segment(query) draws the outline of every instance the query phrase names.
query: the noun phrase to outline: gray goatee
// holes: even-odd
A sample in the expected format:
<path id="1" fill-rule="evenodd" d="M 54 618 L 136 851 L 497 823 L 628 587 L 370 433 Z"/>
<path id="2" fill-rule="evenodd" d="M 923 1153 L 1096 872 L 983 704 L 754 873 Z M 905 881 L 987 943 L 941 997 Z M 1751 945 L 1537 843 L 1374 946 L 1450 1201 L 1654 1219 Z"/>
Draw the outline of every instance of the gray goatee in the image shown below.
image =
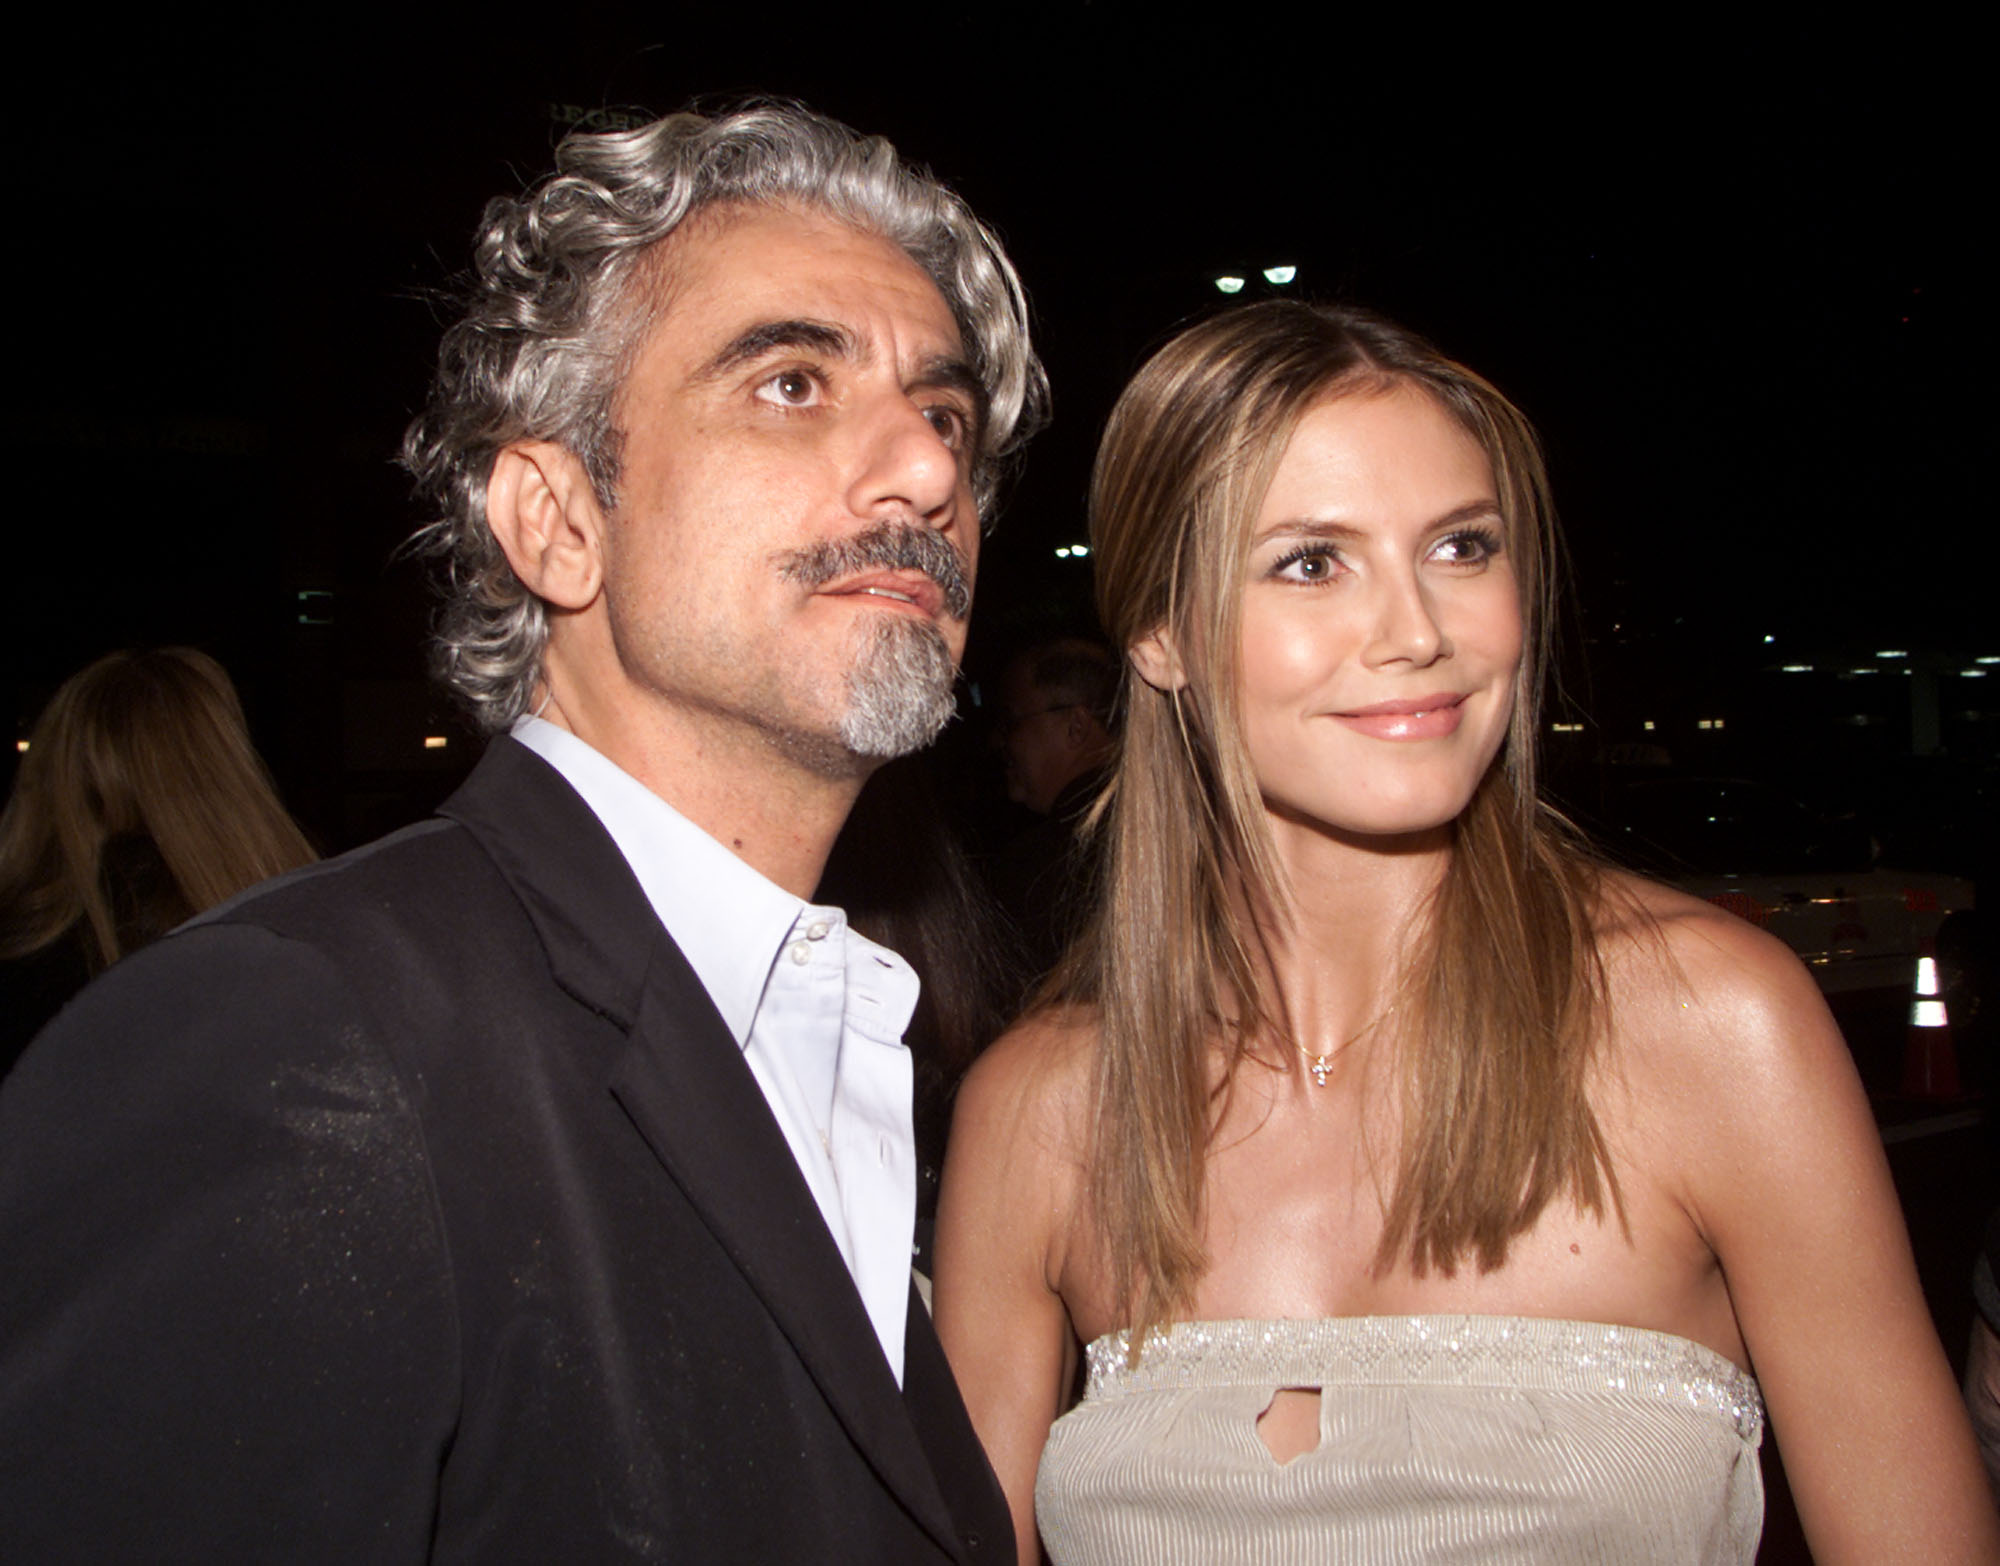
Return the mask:
<path id="1" fill-rule="evenodd" d="M 848 704 L 837 725 L 839 741 L 851 755 L 888 759 L 929 745 L 953 715 L 956 669 L 941 631 L 927 620 L 885 615 L 869 634 L 847 675 Z M 941 588 L 945 613 L 962 620 L 970 612 L 971 583 L 956 547 L 936 530 L 905 521 L 884 520 L 848 538 L 819 543 L 786 556 L 780 566 L 785 578 L 813 587 L 873 570 L 919 570 Z"/>
<path id="2" fill-rule="evenodd" d="M 920 749 L 935 739 L 955 712 L 955 667 L 941 632 L 928 621 L 886 617 L 873 630 L 847 676 L 848 705 L 838 724 L 839 739 L 853 755 L 889 759 Z"/>

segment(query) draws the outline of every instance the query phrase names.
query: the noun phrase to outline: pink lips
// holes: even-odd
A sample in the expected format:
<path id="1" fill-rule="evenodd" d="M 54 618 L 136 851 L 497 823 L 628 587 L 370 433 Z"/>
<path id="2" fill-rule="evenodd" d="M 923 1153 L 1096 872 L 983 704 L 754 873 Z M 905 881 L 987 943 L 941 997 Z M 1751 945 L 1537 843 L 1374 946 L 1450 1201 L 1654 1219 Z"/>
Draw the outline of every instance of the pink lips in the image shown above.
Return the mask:
<path id="1" fill-rule="evenodd" d="M 1442 738 L 1454 733 L 1461 723 L 1463 694 L 1440 693 L 1435 696 L 1379 703 L 1360 709 L 1330 714 L 1337 720 L 1360 733 L 1383 740 L 1412 741 Z"/>

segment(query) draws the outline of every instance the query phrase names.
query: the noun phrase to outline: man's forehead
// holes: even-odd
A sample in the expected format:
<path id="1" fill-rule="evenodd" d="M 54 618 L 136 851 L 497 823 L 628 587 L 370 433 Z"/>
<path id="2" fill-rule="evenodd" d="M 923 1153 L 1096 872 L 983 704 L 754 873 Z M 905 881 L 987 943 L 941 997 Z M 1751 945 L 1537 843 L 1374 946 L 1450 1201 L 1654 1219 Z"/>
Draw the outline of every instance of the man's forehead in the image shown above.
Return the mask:
<path id="1" fill-rule="evenodd" d="M 820 212 L 783 206 L 730 206 L 699 212 L 662 245 L 656 262 L 658 318 L 691 361 L 774 327 L 773 338 L 797 337 L 796 322 L 817 327 L 821 350 L 863 359 L 891 351 L 908 367 L 962 354 L 961 332 L 949 306 L 932 278 L 892 240 Z"/>

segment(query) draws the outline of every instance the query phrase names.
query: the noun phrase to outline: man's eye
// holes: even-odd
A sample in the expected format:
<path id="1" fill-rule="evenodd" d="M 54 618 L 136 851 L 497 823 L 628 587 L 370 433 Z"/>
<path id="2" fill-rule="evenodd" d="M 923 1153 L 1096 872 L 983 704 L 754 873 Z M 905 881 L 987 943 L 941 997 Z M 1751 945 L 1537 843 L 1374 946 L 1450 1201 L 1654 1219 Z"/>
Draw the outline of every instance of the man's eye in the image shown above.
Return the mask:
<path id="1" fill-rule="evenodd" d="M 948 406 L 940 405 L 923 409 L 923 415 L 945 445 L 955 450 L 964 444 L 967 431 L 967 418 L 958 410 Z"/>
<path id="2" fill-rule="evenodd" d="M 758 395 L 765 400 L 789 407 L 808 406 L 818 399 L 819 387 L 814 378 L 804 371 L 790 370 L 773 375 L 758 388 Z"/>

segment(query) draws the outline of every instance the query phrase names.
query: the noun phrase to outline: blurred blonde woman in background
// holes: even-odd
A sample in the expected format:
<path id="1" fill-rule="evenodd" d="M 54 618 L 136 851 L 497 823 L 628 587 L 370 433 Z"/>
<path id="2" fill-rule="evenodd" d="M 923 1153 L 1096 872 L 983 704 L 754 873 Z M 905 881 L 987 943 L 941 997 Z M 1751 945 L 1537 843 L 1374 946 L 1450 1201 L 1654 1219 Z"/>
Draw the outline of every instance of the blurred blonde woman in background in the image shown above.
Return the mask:
<path id="1" fill-rule="evenodd" d="M 1537 439 L 1497 390 L 1408 332 L 1364 312 L 1272 302 L 1188 329 L 1146 364 L 1111 416 L 1093 482 L 1091 538 L 1102 622 L 1128 660 L 1124 748 L 1099 814 L 1107 862 L 1101 907 L 1043 1005 L 981 1057 L 960 1094 L 938 1230 L 937 1325 L 1033 1562 L 1039 1533 L 1056 1563 L 1752 1561 L 1762 1525 L 1759 1447 L 1767 1404 L 1807 1532 L 1820 1561 L 1993 1561 L 2000 1542 L 1962 1410 L 1922 1299 L 1876 1128 L 1842 1040 L 1805 971 L 1778 942 L 1708 905 L 1601 865 L 1537 799 L 1534 763 L 1555 541 Z M 1061 1420 L 1080 1341 L 1089 1346 L 1085 1399 Z M 1698 592 L 1707 561 L 1677 559 L 1671 537 L 1656 552 Z"/>
<path id="2" fill-rule="evenodd" d="M 283 806 L 251 742 L 237 693 L 221 665 L 198 650 L 172 647 L 104 656 L 64 683 L 36 722 L 0 827 L 0 1072 L 81 985 L 113 963 L 193 916 L 267 877 L 309 863 L 317 856 Z"/>

